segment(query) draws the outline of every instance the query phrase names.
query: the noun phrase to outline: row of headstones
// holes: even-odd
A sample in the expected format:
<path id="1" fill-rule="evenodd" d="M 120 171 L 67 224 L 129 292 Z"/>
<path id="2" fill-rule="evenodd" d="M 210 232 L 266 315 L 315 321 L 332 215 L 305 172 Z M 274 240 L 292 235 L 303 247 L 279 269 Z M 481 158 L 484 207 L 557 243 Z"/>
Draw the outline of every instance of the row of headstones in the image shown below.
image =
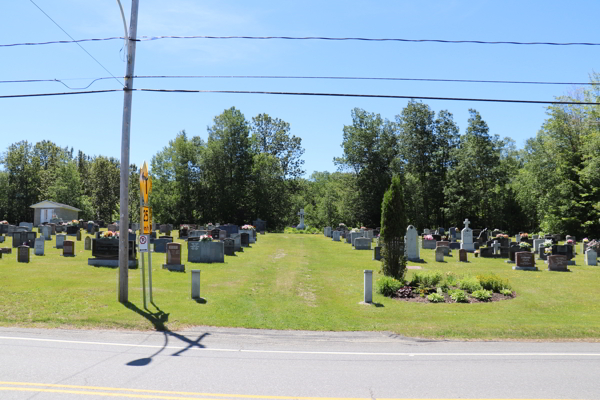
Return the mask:
<path id="1" fill-rule="evenodd" d="M 25 244 L 23 245 L 17 246 L 17 262 L 24 263 L 30 263 L 30 251 L 31 247 Z M 63 249 L 63 256 L 68 257 L 75 257 L 75 241 L 67 240 L 63 240 L 60 244 L 60 248 L 57 241 L 57 248 Z M 42 238 L 36 238 L 34 245 L 34 254 L 37 256 L 44 256 L 45 252 L 45 240 Z M 64 235 L 60 235 L 60 236 L 64 238 Z M 0 253 L 0 259 L 2 254 Z"/>

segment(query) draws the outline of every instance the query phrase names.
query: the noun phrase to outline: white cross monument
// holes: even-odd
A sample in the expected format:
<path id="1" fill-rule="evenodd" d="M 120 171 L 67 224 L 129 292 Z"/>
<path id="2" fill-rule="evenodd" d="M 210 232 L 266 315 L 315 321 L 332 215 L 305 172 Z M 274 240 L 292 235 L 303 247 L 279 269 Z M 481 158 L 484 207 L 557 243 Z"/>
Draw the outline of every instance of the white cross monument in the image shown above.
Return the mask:
<path id="1" fill-rule="evenodd" d="M 461 231 L 461 237 L 462 241 L 461 245 L 461 249 L 463 249 L 471 252 L 474 251 L 473 236 L 473 232 L 471 228 L 469 228 L 469 223 L 471 222 L 467 219 L 465 219 L 464 224 L 465 224 L 465 228 Z"/>
<path id="2" fill-rule="evenodd" d="M 298 230 L 301 230 L 305 229 L 304 218 L 304 209 L 300 209 L 300 213 L 299 211 L 297 215 L 300 217 L 300 222 L 298 226 L 297 227 Z"/>

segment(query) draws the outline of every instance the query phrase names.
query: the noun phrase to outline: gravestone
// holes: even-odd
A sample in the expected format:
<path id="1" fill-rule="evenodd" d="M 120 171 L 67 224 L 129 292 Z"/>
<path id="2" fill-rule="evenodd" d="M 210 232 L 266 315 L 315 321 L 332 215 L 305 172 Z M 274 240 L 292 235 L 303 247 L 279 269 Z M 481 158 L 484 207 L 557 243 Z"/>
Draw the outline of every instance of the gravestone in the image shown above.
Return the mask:
<path id="1" fill-rule="evenodd" d="M 456 242 L 454 243 L 449 243 L 449 246 L 450 250 L 459 250 L 460 248 L 460 243 Z M 479 243 L 475 243 L 475 249 L 478 249 Z"/>
<path id="2" fill-rule="evenodd" d="M 115 231 L 119 230 L 117 225 L 115 224 L 109 224 L 107 230 L 111 232 L 117 232 Z"/>
<path id="3" fill-rule="evenodd" d="M 494 240 L 491 247 L 494 249 L 493 252 L 494 256 L 499 255 L 500 255 L 500 251 L 501 245 L 497 240 Z"/>
<path id="4" fill-rule="evenodd" d="M 92 239 L 92 258 L 88 258 L 88 265 L 96 266 L 119 267 L 119 239 L 111 239 L 101 238 L 101 239 Z M 128 268 L 137 268 L 138 264 L 136 247 L 134 242 L 128 242 Z"/>
<path id="5" fill-rule="evenodd" d="M 185 265 L 181 264 L 181 243 L 166 243 L 166 264 L 163 264 L 163 269 L 167 269 L 170 271 L 185 272 Z"/>
<path id="6" fill-rule="evenodd" d="M 468 261 L 467 254 L 468 252 L 465 250 L 464 249 L 460 249 L 459 252 L 459 262 L 466 262 Z"/>
<path id="7" fill-rule="evenodd" d="M 542 246 L 540 246 L 538 252 L 538 257 L 542 260 L 547 260 L 548 255 L 552 255 L 545 252 L 546 248 Z"/>
<path id="8" fill-rule="evenodd" d="M 76 256 L 75 255 L 75 242 L 70 240 L 65 240 L 63 243 L 63 256 L 72 257 Z"/>
<path id="9" fill-rule="evenodd" d="M 353 247 L 355 245 L 354 243 L 356 238 L 362 237 L 363 233 L 361 232 L 351 232 L 350 237 L 350 241 Z"/>
<path id="10" fill-rule="evenodd" d="M 173 242 L 173 239 L 169 237 L 170 238 L 163 238 L 155 239 L 154 242 L 154 252 L 159 253 L 166 253 L 167 249 L 167 244 Z"/>
<path id="11" fill-rule="evenodd" d="M 449 230 L 450 240 L 452 243 L 456 241 L 456 229 L 455 227 L 451 227 Z"/>
<path id="12" fill-rule="evenodd" d="M 33 223 L 25 222 L 21 222 L 20 224 L 19 222 L 19 227 L 23 227 L 27 228 L 27 231 L 31 232 L 33 229 Z"/>
<path id="13" fill-rule="evenodd" d="M 87 236 L 85 239 L 84 244 L 84 250 L 91 250 L 92 248 L 92 241 L 91 237 Z"/>
<path id="14" fill-rule="evenodd" d="M 539 235 L 535 234 L 533 235 L 532 236 L 533 241 L 534 240 L 539 239 Z"/>
<path id="15" fill-rule="evenodd" d="M 516 261 L 516 265 L 513 268 L 513 270 L 521 270 L 536 271 L 539 269 L 535 265 L 535 255 L 530 252 L 517 252 L 515 257 Z"/>
<path id="16" fill-rule="evenodd" d="M 241 235 L 238 233 L 230 235 L 232 236 L 229 237 L 234 240 L 234 251 L 237 252 L 242 252 L 243 250 L 241 243 Z"/>
<path id="17" fill-rule="evenodd" d="M 495 258 L 495 249 L 492 247 L 482 247 L 479 249 L 480 255 L 483 258 Z"/>
<path id="18" fill-rule="evenodd" d="M 79 231 L 79 226 L 77 225 L 66 226 L 66 234 L 72 236 L 76 236 Z"/>
<path id="19" fill-rule="evenodd" d="M 244 247 L 249 247 L 250 241 L 249 236 L 251 235 L 247 234 L 249 233 L 243 232 L 239 235 L 241 235 L 241 246 Z"/>
<path id="20" fill-rule="evenodd" d="M 225 238 L 224 240 L 223 238 L 224 250 L 224 254 L 228 256 L 234 256 L 235 249 L 234 244 L 234 239 L 229 238 Z"/>
<path id="21" fill-rule="evenodd" d="M 297 215 L 300 217 L 300 222 L 296 229 L 301 230 L 305 229 L 304 219 L 305 215 L 304 213 L 304 209 L 300 209 L 300 210 Z"/>
<path id="22" fill-rule="evenodd" d="M 22 246 L 18 246 L 17 257 L 17 262 L 24 263 L 29 263 L 30 260 L 30 256 L 29 247 L 24 245 L 20 245 Z"/>
<path id="23" fill-rule="evenodd" d="M 417 229 L 413 225 L 409 225 L 406 231 L 405 242 L 406 256 L 408 261 L 422 262 L 422 259 L 420 257 L 420 251 L 418 243 L 418 238 L 419 238 Z"/>
<path id="24" fill-rule="evenodd" d="M 12 235 L 12 247 L 15 248 L 24 244 L 25 244 L 26 238 L 25 232 L 13 232 Z"/>
<path id="25" fill-rule="evenodd" d="M 5 236 L 1 235 L 0 236 L 0 243 L 4 243 L 5 239 Z"/>
<path id="26" fill-rule="evenodd" d="M 549 256 L 548 257 L 548 271 L 570 272 L 567 266 L 568 258 L 564 255 L 551 255 Z"/>
<path id="27" fill-rule="evenodd" d="M 364 231 L 363 237 L 367 238 L 372 240 L 374 236 L 373 237 L 373 232 L 375 232 L 371 229 L 368 229 Z"/>
<path id="28" fill-rule="evenodd" d="M 325 227 L 324 230 L 324 236 L 327 237 L 331 237 L 331 233 L 332 229 L 331 227 Z"/>
<path id="29" fill-rule="evenodd" d="M 333 231 L 332 234 L 332 241 L 340 241 L 341 232 L 339 231 Z"/>
<path id="30" fill-rule="evenodd" d="M 381 246 L 376 246 L 375 248 L 374 246 L 373 260 L 377 260 L 377 261 L 381 260 Z"/>
<path id="31" fill-rule="evenodd" d="M 422 248 L 425 249 L 435 249 L 436 247 L 436 240 L 434 239 L 429 240 L 425 239 L 422 239 Z"/>
<path id="32" fill-rule="evenodd" d="M 224 243 L 219 241 L 194 241 L 192 242 L 188 242 L 188 262 L 197 263 L 224 263 Z"/>
<path id="33" fill-rule="evenodd" d="M 254 234 L 255 231 L 252 229 L 240 229 L 239 232 L 241 234 L 248 234 L 248 243 L 251 244 L 255 243 L 256 241 Z"/>
<path id="34" fill-rule="evenodd" d="M 437 252 L 439 248 L 444 254 L 444 256 L 450 256 L 450 250 L 448 246 L 437 246 L 436 248 L 436 252 Z M 445 243 L 443 242 L 437 242 L 440 243 Z"/>
<path id="35" fill-rule="evenodd" d="M 221 230 L 217 228 L 215 228 L 210 231 L 210 234 L 214 240 L 219 240 L 220 238 L 220 234 Z"/>
<path id="36" fill-rule="evenodd" d="M 372 239 L 370 239 L 362 237 L 359 237 L 354 240 L 355 246 L 354 245 L 355 250 L 371 250 Z"/>
<path id="37" fill-rule="evenodd" d="M 262 232 L 266 231 L 267 225 L 266 221 L 264 221 L 259 218 L 257 220 L 253 221 L 253 225 L 254 225 L 257 231 Z"/>
<path id="38" fill-rule="evenodd" d="M 94 223 L 92 222 L 88 222 L 87 225 L 87 229 L 86 229 L 89 235 L 90 234 L 94 233 Z"/>
<path id="39" fill-rule="evenodd" d="M 8 232 L 8 226 L 10 225 L 6 224 L 0 224 L 0 235 L 3 234 L 7 234 Z"/>
<path id="40" fill-rule="evenodd" d="M 584 254 L 585 265 L 592 266 L 597 266 L 597 252 L 592 249 L 588 249 Z"/>
<path id="41" fill-rule="evenodd" d="M 35 241 L 37 237 L 37 232 L 26 232 L 21 234 L 23 239 L 23 234 L 25 235 L 24 238 L 25 239 L 24 242 L 28 247 L 33 248 L 35 244 Z"/>
<path id="42" fill-rule="evenodd" d="M 66 232 L 66 226 L 60 224 L 56 224 L 55 227 L 55 233 L 61 233 Z"/>
<path id="43" fill-rule="evenodd" d="M 220 229 L 219 232 L 219 240 L 223 240 L 223 239 L 227 238 L 227 231 L 223 230 Z"/>
<path id="44" fill-rule="evenodd" d="M 483 244 L 487 242 L 488 240 L 488 232 L 487 228 L 484 228 L 479 234 L 477 238 L 477 242 L 481 244 Z"/>
<path id="45" fill-rule="evenodd" d="M 179 231 L 179 238 L 182 239 L 186 239 L 188 237 L 189 229 L 189 228 L 185 227 L 187 228 L 180 228 Z"/>
<path id="46" fill-rule="evenodd" d="M 462 239 L 461 248 L 470 252 L 475 250 L 473 243 L 473 233 L 471 228 L 469 228 L 469 223 L 470 223 L 468 219 L 465 219 L 464 223 L 465 227 L 461 232 Z"/>
<path id="47" fill-rule="evenodd" d="M 437 241 L 436 244 L 436 248 L 439 247 L 443 247 L 445 252 L 444 256 L 449 256 L 450 254 L 450 246 L 449 248 L 450 243 L 447 241 Z"/>
<path id="48" fill-rule="evenodd" d="M 428 235 L 430 234 L 430 229 L 424 229 L 423 234 Z"/>
<path id="49" fill-rule="evenodd" d="M 440 247 L 436 247 L 435 254 L 435 258 L 436 262 L 444 262 L 444 249 Z"/>
<path id="50" fill-rule="evenodd" d="M 517 244 L 520 243 L 521 239 L 521 235 L 519 234 L 517 234 L 516 233 L 515 238 Z"/>
<path id="51" fill-rule="evenodd" d="M 81 230 L 78 230 L 77 232 L 76 239 L 77 241 L 81 241 L 82 239 L 82 235 Z"/>
<path id="52" fill-rule="evenodd" d="M 64 248 L 63 247 L 66 236 L 61 234 L 60 235 L 56 235 L 56 242 L 55 248 L 60 249 Z"/>
<path id="53" fill-rule="evenodd" d="M 42 237 L 35 239 L 34 250 L 34 254 L 37 256 L 43 256 L 45 251 L 45 239 Z"/>
<path id="54" fill-rule="evenodd" d="M 567 245 L 553 245 L 552 248 L 552 255 L 562 255 L 566 256 L 567 260 L 567 263 L 574 266 L 575 262 L 571 260 L 575 257 L 574 256 L 573 246 L 571 245 L 565 244 Z"/>

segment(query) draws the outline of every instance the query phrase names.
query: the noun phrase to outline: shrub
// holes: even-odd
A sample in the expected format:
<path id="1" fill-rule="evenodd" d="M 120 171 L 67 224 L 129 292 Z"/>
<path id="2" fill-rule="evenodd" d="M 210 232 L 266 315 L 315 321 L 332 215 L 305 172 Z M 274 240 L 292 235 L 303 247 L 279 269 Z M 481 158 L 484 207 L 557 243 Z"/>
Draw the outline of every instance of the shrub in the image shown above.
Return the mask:
<path id="1" fill-rule="evenodd" d="M 458 286 L 461 289 L 466 291 L 470 293 L 474 292 L 474 291 L 482 289 L 482 287 L 477 278 L 468 276 L 461 279 Z"/>
<path id="2" fill-rule="evenodd" d="M 456 302 L 459 303 L 464 302 L 468 302 L 467 296 L 465 292 L 463 290 L 458 289 L 454 290 L 450 293 L 450 295 L 451 299 Z"/>
<path id="3" fill-rule="evenodd" d="M 477 275 L 477 278 L 483 289 L 490 290 L 494 292 L 499 293 L 504 288 L 511 289 L 511 285 L 509 284 L 508 279 L 504 279 L 492 273 L 492 274 L 481 275 Z"/>
<path id="4" fill-rule="evenodd" d="M 500 290 L 500 293 L 505 296 L 512 296 L 512 291 L 509 289 L 505 288 Z"/>
<path id="5" fill-rule="evenodd" d="M 412 298 L 413 296 L 413 291 L 411 287 L 409 286 L 405 286 L 397 290 L 396 295 L 397 297 L 402 298 Z"/>
<path id="6" fill-rule="evenodd" d="M 387 297 L 391 297 L 395 295 L 397 291 L 403 287 L 404 283 L 394 278 L 386 276 L 383 276 L 377 280 L 377 291 L 381 294 Z"/>
<path id="7" fill-rule="evenodd" d="M 403 238 L 406 231 L 407 222 L 406 221 L 405 206 L 402 183 L 400 177 L 396 175 L 392 179 L 389 189 L 385 192 L 382 203 L 381 216 L 381 228 L 380 235 L 385 245 L 382 249 L 382 256 L 383 260 L 381 268 L 383 275 L 393 277 L 399 279 L 403 279 L 406 272 L 406 257 L 404 257 L 404 242 Z"/>
<path id="8" fill-rule="evenodd" d="M 432 302 L 433 303 L 445 302 L 445 300 L 444 296 L 438 293 L 433 293 L 427 296 L 428 301 Z"/>
<path id="9" fill-rule="evenodd" d="M 474 291 L 471 295 L 471 296 L 481 301 L 489 301 L 492 297 L 492 292 L 488 290 L 482 289 Z"/>
<path id="10" fill-rule="evenodd" d="M 426 271 L 422 272 L 415 272 L 409 281 L 409 285 L 414 287 L 418 286 L 433 287 L 437 285 L 438 283 L 442 281 L 443 275 L 440 271 Z"/>
<path id="11" fill-rule="evenodd" d="M 453 286 L 457 285 L 458 280 L 457 276 L 453 273 L 451 272 L 447 272 L 446 275 L 446 282 L 449 286 Z"/>

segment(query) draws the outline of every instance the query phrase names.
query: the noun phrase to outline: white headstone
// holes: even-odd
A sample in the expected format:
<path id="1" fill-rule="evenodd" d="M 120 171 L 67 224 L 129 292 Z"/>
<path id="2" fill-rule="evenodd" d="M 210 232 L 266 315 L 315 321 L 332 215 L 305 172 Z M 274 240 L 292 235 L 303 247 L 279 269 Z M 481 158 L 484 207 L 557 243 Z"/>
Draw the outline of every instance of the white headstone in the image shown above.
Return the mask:
<path id="1" fill-rule="evenodd" d="M 537 253 L 539 251 L 539 247 L 544 243 L 544 239 L 533 239 L 533 251 Z"/>
<path id="2" fill-rule="evenodd" d="M 520 243 L 521 239 L 521 235 L 519 234 L 517 234 L 515 235 L 516 243 Z"/>
<path id="3" fill-rule="evenodd" d="M 364 270 L 364 303 L 372 303 L 372 270 Z"/>
<path id="4" fill-rule="evenodd" d="M 436 262 L 443 262 L 444 260 L 444 249 L 441 247 L 437 247 L 435 251 L 435 254 Z"/>
<path id="5" fill-rule="evenodd" d="M 500 253 L 499 249 L 500 251 L 501 244 L 496 240 L 495 239 L 492 245 L 492 246 L 494 249 L 494 253 L 495 255 Z"/>
<path id="6" fill-rule="evenodd" d="M 45 240 L 43 237 L 40 237 L 35 239 L 34 248 L 34 254 L 38 256 L 44 256 Z"/>
<path id="7" fill-rule="evenodd" d="M 473 233 L 472 229 L 468 227 L 469 223 L 470 223 L 468 219 L 465 219 L 464 223 L 465 227 L 461 232 L 462 241 L 461 245 L 461 249 L 464 249 L 468 251 L 474 251 L 473 237 Z"/>
<path id="8" fill-rule="evenodd" d="M 597 252 L 592 249 L 588 249 L 585 253 L 585 264 L 591 266 L 596 266 L 597 264 Z"/>
<path id="9" fill-rule="evenodd" d="M 298 214 L 298 215 L 300 218 L 300 222 L 298 226 L 297 225 L 297 229 L 305 229 L 304 218 L 305 214 L 304 213 L 304 209 L 300 209 L 300 211 Z"/>
<path id="10" fill-rule="evenodd" d="M 420 255 L 418 241 L 418 234 L 417 230 L 414 226 L 410 225 L 407 228 L 405 239 L 405 246 L 407 258 L 410 261 L 420 261 Z"/>

